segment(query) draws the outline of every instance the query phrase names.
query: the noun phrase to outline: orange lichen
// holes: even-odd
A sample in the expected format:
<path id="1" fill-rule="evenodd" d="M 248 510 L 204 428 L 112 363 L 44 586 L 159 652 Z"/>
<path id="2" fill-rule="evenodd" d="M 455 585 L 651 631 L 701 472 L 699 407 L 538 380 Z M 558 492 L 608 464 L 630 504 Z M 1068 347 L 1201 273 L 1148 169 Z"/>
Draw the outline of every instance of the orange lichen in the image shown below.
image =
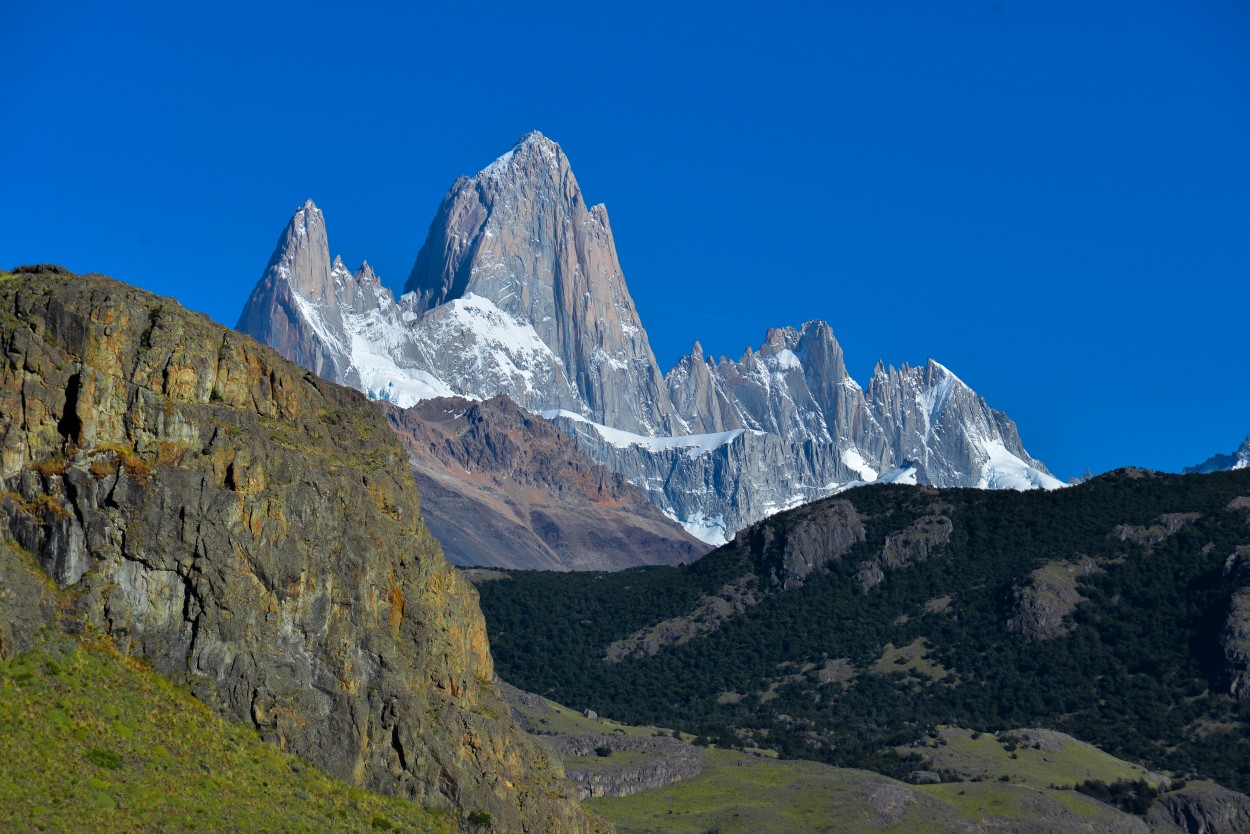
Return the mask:
<path id="1" fill-rule="evenodd" d="M 405 602 L 401 583 L 396 582 L 391 585 L 389 596 L 390 606 L 389 623 L 390 631 L 394 639 L 398 640 L 400 636 L 400 628 L 403 616 Z"/>

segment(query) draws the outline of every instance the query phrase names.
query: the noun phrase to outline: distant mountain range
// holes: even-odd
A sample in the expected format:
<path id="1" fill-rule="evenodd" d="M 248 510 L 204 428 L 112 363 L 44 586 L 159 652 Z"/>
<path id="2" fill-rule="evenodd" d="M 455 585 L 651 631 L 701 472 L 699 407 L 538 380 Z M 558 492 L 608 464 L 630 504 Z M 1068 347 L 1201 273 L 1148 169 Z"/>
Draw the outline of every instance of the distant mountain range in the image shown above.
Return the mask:
<path id="1" fill-rule="evenodd" d="M 1200 473 L 1200 474 L 1246 468 L 1250 467 L 1250 435 L 1242 443 L 1238 449 L 1231 454 L 1216 454 L 1199 464 L 1184 468 L 1183 473 L 1188 474 Z"/>
<path id="2" fill-rule="evenodd" d="M 478 400 L 504 395 L 556 424 L 595 460 L 628 479 L 660 510 L 707 543 L 721 543 L 752 521 L 866 482 L 890 481 L 947 486 L 1025 489 L 1063 486 L 1024 447 L 1013 420 L 990 406 L 951 371 L 932 360 L 920 367 L 878 365 L 866 391 L 848 375 L 841 348 L 827 323 L 815 319 L 798 328 L 769 329 L 763 345 L 737 359 L 709 360 L 698 343 L 668 374 L 661 373 L 624 279 L 605 207 L 587 205 L 567 158 L 557 143 L 534 131 L 475 176 L 458 178 L 443 199 L 398 300 L 365 262 L 353 273 L 330 254 L 325 218 L 310 199 L 295 212 L 236 326 L 325 378 L 405 408 L 432 397 L 453 395 Z"/>

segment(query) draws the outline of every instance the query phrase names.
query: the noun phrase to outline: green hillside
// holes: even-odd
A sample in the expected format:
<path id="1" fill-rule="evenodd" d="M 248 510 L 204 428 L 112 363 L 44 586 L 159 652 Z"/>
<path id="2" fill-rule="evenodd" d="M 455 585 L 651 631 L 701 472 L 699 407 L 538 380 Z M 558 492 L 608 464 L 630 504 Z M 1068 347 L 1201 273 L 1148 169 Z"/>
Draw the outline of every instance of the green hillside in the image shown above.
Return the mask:
<path id="1" fill-rule="evenodd" d="M 631 796 L 589 800 L 586 805 L 614 824 L 620 833 L 669 832 L 749 834 L 756 832 L 808 832 L 928 834 L 968 830 L 993 818 L 992 830 L 1023 832 L 1089 831 L 1105 832 L 1132 831 L 1130 819 L 1115 809 L 1072 790 L 1059 790 L 1019 783 L 991 781 L 909 786 L 868 771 L 832 767 L 808 761 L 779 761 L 714 749 L 705 758 L 705 772 L 695 779 Z"/>

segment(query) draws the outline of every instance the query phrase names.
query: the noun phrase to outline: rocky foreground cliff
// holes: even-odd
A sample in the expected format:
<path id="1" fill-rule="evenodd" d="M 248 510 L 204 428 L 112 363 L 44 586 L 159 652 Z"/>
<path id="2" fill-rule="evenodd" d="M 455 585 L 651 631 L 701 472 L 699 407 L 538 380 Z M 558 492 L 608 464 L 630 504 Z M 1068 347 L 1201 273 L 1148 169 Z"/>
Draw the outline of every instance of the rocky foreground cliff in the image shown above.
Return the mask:
<path id="1" fill-rule="evenodd" d="M 361 396 L 300 369 L 254 341 L 155 296 L 106 279 L 42 267 L 0 274 L 0 534 L 27 549 L 76 600 L 75 616 L 131 654 L 147 656 L 160 673 L 184 680 L 203 701 L 256 727 L 262 737 L 343 779 L 432 806 L 490 815 L 499 830 L 590 831 L 599 824 L 581 811 L 548 753 L 518 730 L 492 684 L 494 669 L 475 592 L 447 563 L 422 520 L 409 463 L 382 415 Z"/>

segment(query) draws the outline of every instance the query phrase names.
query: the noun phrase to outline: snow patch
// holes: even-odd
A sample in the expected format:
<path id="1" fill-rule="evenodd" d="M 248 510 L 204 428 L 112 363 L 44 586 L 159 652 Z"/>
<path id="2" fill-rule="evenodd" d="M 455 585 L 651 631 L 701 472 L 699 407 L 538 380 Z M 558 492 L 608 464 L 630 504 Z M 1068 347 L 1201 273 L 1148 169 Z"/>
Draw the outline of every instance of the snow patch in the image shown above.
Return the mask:
<path id="1" fill-rule="evenodd" d="M 414 368 L 402 368 L 396 364 L 390 355 L 375 350 L 375 344 L 359 333 L 352 333 L 352 363 L 360 375 L 362 388 L 371 399 L 385 399 L 403 408 L 408 408 L 425 399 L 457 395 L 450 387 L 426 371 Z"/>
<path id="2" fill-rule="evenodd" d="M 879 473 L 868 464 L 857 449 L 846 449 L 842 455 L 842 462 L 851 470 L 859 474 L 862 480 L 867 483 L 871 483 L 876 481 Z"/>
<path id="3" fill-rule="evenodd" d="M 665 515 L 682 526 L 689 533 L 696 538 L 714 547 L 718 547 L 727 543 L 725 524 L 723 517 L 719 515 L 708 517 L 701 511 L 695 513 L 688 519 L 683 521 L 665 510 Z"/>
<path id="4" fill-rule="evenodd" d="M 691 459 L 695 459 L 731 442 L 746 431 L 741 429 L 715 433 L 668 436 L 645 436 L 595 423 L 581 414 L 561 409 L 541 411 L 539 415 L 550 421 L 563 418 L 590 426 L 607 443 L 623 450 L 637 445 L 655 454 L 672 449 L 681 449 Z"/>
<path id="5" fill-rule="evenodd" d="M 977 488 L 1026 490 L 1038 488 L 1053 490 L 1067 485 L 1050 475 L 1037 469 L 1010 452 L 1000 440 L 982 439 L 980 445 L 988 460 L 983 464 Z"/>
<path id="6" fill-rule="evenodd" d="M 507 166 L 514 156 L 514 150 L 509 150 L 484 168 L 481 173 L 488 176 L 498 174 Z"/>
<path id="7" fill-rule="evenodd" d="M 876 481 L 876 483 L 902 484 L 915 486 L 917 483 L 917 468 L 910 466 L 904 466 L 887 472 L 881 475 Z"/>
<path id="8" fill-rule="evenodd" d="M 802 364 L 796 355 L 790 349 L 783 349 L 771 357 L 771 365 L 778 370 L 802 370 Z"/>

